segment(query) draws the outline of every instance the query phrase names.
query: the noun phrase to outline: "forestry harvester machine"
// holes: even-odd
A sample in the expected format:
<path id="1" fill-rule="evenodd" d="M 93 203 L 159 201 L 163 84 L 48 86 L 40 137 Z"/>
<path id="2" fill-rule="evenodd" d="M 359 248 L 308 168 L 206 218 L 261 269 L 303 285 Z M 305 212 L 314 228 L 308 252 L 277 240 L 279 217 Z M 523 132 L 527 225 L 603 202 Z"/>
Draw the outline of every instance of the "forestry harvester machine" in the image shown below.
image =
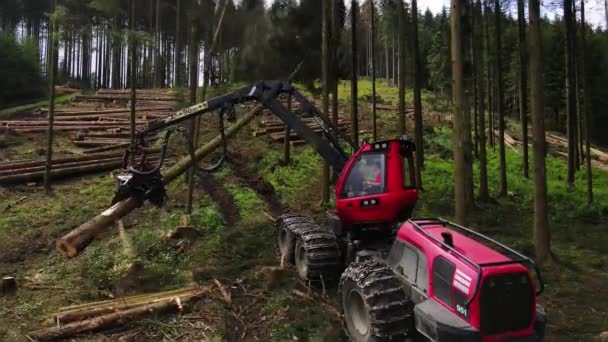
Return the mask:
<path id="1" fill-rule="evenodd" d="M 340 299 L 346 333 L 353 341 L 390 341 L 417 338 L 437 341 L 541 341 L 544 336 L 545 316 L 536 299 L 544 287 L 539 269 L 531 259 L 488 237 L 465 227 L 440 219 L 410 219 L 418 197 L 413 158 L 414 144 L 406 138 L 364 143 L 356 147 L 303 96 L 287 83 L 276 81 L 261 81 L 231 93 L 208 100 L 151 123 L 138 132 L 140 147 L 130 153 L 144 151 L 145 136 L 168 128 L 160 160 L 155 166 L 146 166 L 145 161 L 137 165 L 128 165 L 128 152 L 125 158 L 125 168 L 119 176 L 114 202 L 133 196 L 161 206 L 166 197 L 161 170 L 169 135 L 176 131 L 185 136 L 194 161 L 194 147 L 184 129 L 174 127 L 181 122 L 219 109 L 220 130 L 223 135 L 223 116 L 233 116 L 235 105 L 250 101 L 257 101 L 279 118 L 317 151 L 332 167 L 337 178 L 335 185 L 335 209 L 327 214 L 326 224 L 319 225 L 309 216 L 297 214 L 284 214 L 277 220 L 277 242 L 282 258 L 295 266 L 299 278 L 307 282 L 339 280 Z M 300 103 L 299 113 L 291 112 L 277 99 L 282 94 Z M 219 167 L 225 158 L 226 144 L 222 134 L 223 154 L 215 164 L 201 171 L 210 171 Z M 311 118 L 322 128 L 318 134 L 304 123 L 303 117 Z M 344 140 L 356 152 L 349 157 L 339 139 Z"/>

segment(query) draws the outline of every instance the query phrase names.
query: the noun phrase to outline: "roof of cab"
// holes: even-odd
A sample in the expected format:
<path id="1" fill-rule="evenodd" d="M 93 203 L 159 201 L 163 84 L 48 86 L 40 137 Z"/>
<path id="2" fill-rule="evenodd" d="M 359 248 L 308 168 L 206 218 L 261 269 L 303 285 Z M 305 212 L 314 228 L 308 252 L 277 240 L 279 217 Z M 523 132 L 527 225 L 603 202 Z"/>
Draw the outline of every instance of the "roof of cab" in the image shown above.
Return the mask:
<path id="1" fill-rule="evenodd" d="M 493 263 L 498 262 L 510 261 L 511 259 L 491 248 L 474 239 L 464 235 L 438 222 L 422 226 L 422 229 L 438 240 L 443 241 L 442 233 L 447 232 L 451 234 L 453 239 L 454 249 L 477 264 Z M 421 233 L 409 221 L 401 227 L 398 233 L 399 237 L 406 240 L 412 239 L 411 231 L 417 232 L 416 234 L 432 244 L 439 245 L 436 241 L 429 239 L 426 235 Z M 417 241 L 420 243 L 423 241 Z"/>

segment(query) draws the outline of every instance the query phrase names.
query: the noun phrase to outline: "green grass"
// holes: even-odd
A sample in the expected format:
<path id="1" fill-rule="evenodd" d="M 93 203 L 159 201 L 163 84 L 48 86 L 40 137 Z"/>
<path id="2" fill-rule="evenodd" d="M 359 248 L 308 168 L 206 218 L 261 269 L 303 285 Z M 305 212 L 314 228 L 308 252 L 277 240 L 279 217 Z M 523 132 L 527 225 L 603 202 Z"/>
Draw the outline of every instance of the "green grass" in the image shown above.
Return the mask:
<path id="1" fill-rule="evenodd" d="M 292 205 L 296 205 L 303 198 L 308 198 L 307 196 L 314 198 L 319 197 L 310 192 L 320 189 L 320 181 L 322 160 L 312 148 L 307 146 L 301 148 L 293 149 L 290 162 L 288 166 L 279 166 L 282 159 L 282 154 L 276 150 L 271 150 L 266 153 L 258 164 L 258 169 L 266 180 L 272 184 L 280 198 L 283 202 Z"/>

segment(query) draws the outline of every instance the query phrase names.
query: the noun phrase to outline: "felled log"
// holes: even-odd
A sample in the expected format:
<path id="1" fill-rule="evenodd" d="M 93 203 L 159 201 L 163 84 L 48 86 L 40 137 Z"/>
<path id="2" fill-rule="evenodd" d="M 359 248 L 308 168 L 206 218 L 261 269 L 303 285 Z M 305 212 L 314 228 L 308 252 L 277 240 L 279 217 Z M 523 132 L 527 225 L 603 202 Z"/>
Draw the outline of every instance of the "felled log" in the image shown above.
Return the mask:
<path id="1" fill-rule="evenodd" d="M 127 94 L 123 95 L 79 95 L 75 96 L 74 101 L 79 102 L 83 101 L 92 102 L 112 102 L 119 101 L 126 102 L 130 101 L 130 95 Z M 177 101 L 177 97 L 173 96 L 137 96 L 137 101 L 143 101 L 166 102 L 172 102 Z"/>
<path id="2" fill-rule="evenodd" d="M 10 276 L 6 276 L 1 279 L 0 280 L 0 295 L 4 295 L 13 294 L 17 291 L 17 286 L 15 278 Z"/>
<path id="3" fill-rule="evenodd" d="M 119 155 L 115 157 L 103 158 L 85 161 L 80 161 L 68 163 L 58 164 L 52 163 L 52 169 L 59 169 L 64 168 L 84 166 L 103 163 L 115 161 L 122 161 L 122 159 Z M 0 170 L 0 176 L 15 175 L 29 173 L 39 171 L 44 171 L 46 165 L 37 166 L 24 168 L 4 170 Z"/>
<path id="4" fill-rule="evenodd" d="M 115 146 L 118 144 L 129 144 L 129 139 L 89 139 L 85 140 L 75 140 L 71 142 L 76 146 L 81 147 L 92 147 L 111 146 Z"/>
<path id="5" fill-rule="evenodd" d="M 17 121 L 13 120 L 14 121 L 0 121 L 0 125 L 4 125 L 10 127 L 18 127 L 37 126 L 46 125 L 46 121 L 38 120 L 21 120 Z M 57 120 L 53 122 L 58 126 L 92 126 L 92 127 L 104 125 L 108 125 L 108 123 L 100 121 L 65 121 Z M 138 120 L 137 119 L 136 124 L 146 124 L 148 121 Z"/>
<path id="6" fill-rule="evenodd" d="M 110 114 L 129 114 L 131 109 L 116 108 L 118 109 L 96 110 L 80 110 L 62 111 L 58 111 L 53 114 L 58 117 L 67 116 L 103 115 Z M 138 113 L 145 112 L 156 112 L 171 111 L 174 109 L 168 106 L 163 106 L 159 107 L 145 107 L 141 108 L 136 106 L 136 110 Z M 42 109 L 41 112 L 48 112 L 48 109 Z"/>
<path id="7" fill-rule="evenodd" d="M 100 132 L 87 132 L 85 133 L 81 132 L 77 132 L 79 133 L 72 134 L 71 137 L 75 140 L 81 140 L 87 138 L 130 138 L 130 134 L 128 133 L 122 133 Z"/>
<path id="8" fill-rule="evenodd" d="M 130 143 L 121 143 L 123 144 L 118 144 L 100 147 L 83 150 L 84 155 L 85 154 L 91 154 L 109 151 L 120 150 L 124 151 L 124 149 L 128 148 L 130 145 Z"/>
<path id="9" fill-rule="evenodd" d="M 60 253 L 67 257 L 75 257 L 101 232 L 109 228 L 117 220 L 125 216 L 135 209 L 143 205 L 137 198 L 130 197 L 115 204 L 98 215 L 65 235 L 57 241 L 57 248 Z M 164 172 L 164 178 L 166 183 L 171 182 L 191 166 L 193 162 L 189 155 Z M 263 107 L 257 106 L 228 128 L 225 132 L 226 139 L 233 136 L 244 126 L 250 122 Z M 221 136 L 218 135 L 209 142 L 195 151 L 195 160 L 200 160 L 221 146 Z"/>
<path id="10" fill-rule="evenodd" d="M 103 159 L 115 157 L 120 157 L 124 154 L 124 150 L 119 152 L 110 152 L 94 154 L 78 156 L 74 156 L 57 158 L 52 161 L 53 165 L 57 165 L 62 164 L 76 162 Z M 13 162 L 0 164 L 0 170 L 19 169 L 40 166 L 44 166 L 47 162 L 44 160 L 29 160 L 27 161 Z M 160 148 L 156 148 L 149 152 L 156 152 L 160 151 Z"/>
<path id="11" fill-rule="evenodd" d="M 208 288 L 203 288 L 197 292 L 190 295 L 163 300 L 112 313 L 106 314 L 82 321 L 78 321 L 62 326 L 55 326 L 38 330 L 29 334 L 30 339 L 45 341 L 69 338 L 79 334 L 95 331 L 106 328 L 123 325 L 134 320 L 142 318 L 154 313 L 162 313 L 171 311 L 182 310 L 183 306 L 195 300 L 200 298 L 210 291 Z"/>
<path id="12" fill-rule="evenodd" d="M 180 298 L 197 294 L 201 289 L 197 287 L 187 287 L 179 289 L 154 293 L 150 293 L 120 298 L 112 300 L 89 303 L 63 308 L 53 315 L 51 324 L 56 324 L 60 325 L 82 320 L 118 311 L 122 311 L 147 304 L 160 301 L 178 297 Z"/>
<path id="13" fill-rule="evenodd" d="M 70 176 L 113 170 L 121 167 L 123 162 L 122 159 L 116 159 L 111 161 L 101 162 L 79 166 L 74 166 L 55 169 L 51 169 L 51 174 L 54 180 Z M 43 179 L 44 175 L 44 170 L 38 171 L 10 175 L 0 176 L 0 184 L 7 185 L 9 184 L 24 183 L 36 181 Z M 157 161 L 159 157 L 152 157 L 147 159 L 152 163 Z"/>
<path id="14" fill-rule="evenodd" d="M 115 114 L 97 114 L 77 115 L 61 116 L 57 118 L 61 121 L 93 121 L 107 119 L 129 119 L 128 113 L 119 113 Z M 150 118 L 148 119 L 159 118 L 165 116 L 165 115 L 156 112 L 152 112 L 146 113 L 139 112 L 135 114 L 137 118 Z"/>
<path id="15" fill-rule="evenodd" d="M 72 126 L 58 125 L 53 127 L 53 131 L 73 131 L 90 130 L 88 131 L 97 130 L 102 130 L 118 128 L 128 128 L 131 126 L 127 123 L 104 123 L 97 125 L 90 125 Z M 21 126 L 17 127 L 11 126 L 7 127 L 19 133 L 43 133 L 48 131 L 48 126 L 44 125 L 41 122 L 40 126 Z M 143 127 L 143 124 L 139 124 L 135 126 L 138 128 Z"/>

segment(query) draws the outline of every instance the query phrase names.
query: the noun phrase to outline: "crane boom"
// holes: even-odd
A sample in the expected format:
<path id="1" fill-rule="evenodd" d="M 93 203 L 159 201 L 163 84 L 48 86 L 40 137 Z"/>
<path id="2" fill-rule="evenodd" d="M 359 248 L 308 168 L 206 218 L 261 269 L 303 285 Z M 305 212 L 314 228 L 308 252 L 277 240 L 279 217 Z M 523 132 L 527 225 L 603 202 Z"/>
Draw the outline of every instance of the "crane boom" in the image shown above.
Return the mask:
<path id="1" fill-rule="evenodd" d="M 337 127 L 332 123 L 304 96 L 289 84 L 281 81 L 259 81 L 253 84 L 183 109 L 169 116 L 152 121 L 137 132 L 137 140 L 143 144 L 147 135 L 171 128 L 186 120 L 217 110 L 221 110 L 220 121 L 224 112 L 234 113 L 234 106 L 242 103 L 255 101 L 261 104 L 281 120 L 301 137 L 319 153 L 334 169 L 336 174 L 340 174 L 349 158 L 340 142 L 340 138 L 344 139 L 353 149 L 357 148 L 348 137 L 341 135 Z M 128 197 L 136 196 L 157 205 L 162 205 L 166 197 L 161 169 L 167 142 L 172 130 L 168 130 L 159 163 L 151 170 L 138 170 L 133 167 L 124 167 L 124 171 L 118 176 L 117 189 L 112 204 Z M 283 94 L 290 96 L 300 103 L 300 113 L 289 111 L 277 98 Z M 309 127 L 301 120 L 305 117 L 310 117 L 318 124 L 321 129 L 319 133 Z M 193 144 L 190 143 L 190 152 L 193 153 Z"/>

